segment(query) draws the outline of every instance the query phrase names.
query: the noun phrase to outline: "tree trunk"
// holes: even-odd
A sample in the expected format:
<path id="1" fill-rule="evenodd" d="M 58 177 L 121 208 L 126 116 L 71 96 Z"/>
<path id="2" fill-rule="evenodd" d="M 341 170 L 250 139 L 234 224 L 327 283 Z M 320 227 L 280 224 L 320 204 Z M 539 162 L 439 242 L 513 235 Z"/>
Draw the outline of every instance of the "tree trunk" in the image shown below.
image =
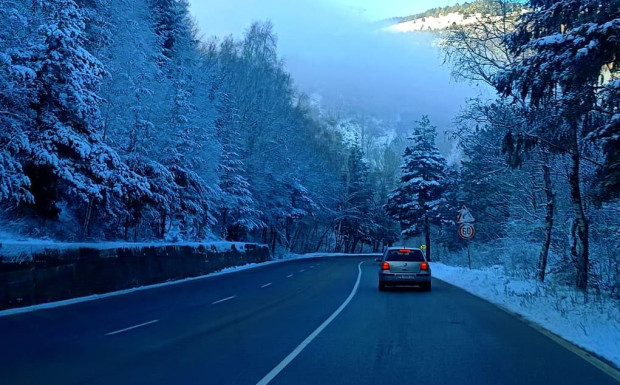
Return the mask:
<path id="1" fill-rule="evenodd" d="M 580 187 L 580 155 L 575 136 L 575 142 L 573 146 L 573 153 L 571 154 L 572 166 L 569 175 L 570 195 L 575 217 L 571 230 L 571 256 L 577 272 L 576 284 L 577 288 L 585 292 L 587 290 L 589 270 L 589 226 L 588 221 L 585 215 Z"/>
<path id="2" fill-rule="evenodd" d="M 327 227 L 325 231 L 319 238 L 316 245 L 315 252 L 319 252 L 321 246 L 325 238 L 331 229 L 331 225 Z M 318 229 L 318 226 L 317 227 Z"/>
<path id="3" fill-rule="evenodd" d="M 270 238 L 270 246 L 272 254 L 274 254 L 276 245 L 277 235 L 276 229 L 273 227 L 271 227 L 270 231 L 271 233 Z"/>
<path id="4" fill-rule="evenodd" d="M 543 173 L 544 189 L 546 200 L 546 211 L 544 231 L 545 231 L 543 245 L 539 257 L 538 272 L 537 276 L 540 281 L 544 283 L 545 277 L 549 250 L 554 219 L 554 214 L 555 196 L 552 189 L 551 174 L 548 154 L 543 153 L 543 162 L 542 169 Z"/>
<path id="5" fill-rule="evenodd" d="M 94 202 L 94 198 L 90 196 L 88 203 L 86 212 L 84 220 L 83 228 L 82 239 L 85 239 L 88 234 L 88 230 L 92 213 L 92 209 Z"/>
<path id="6" fill-rule="evenodd" d="M 347 251 L 347 253 L 354 253 L 355 251 L 355 249 L 359 241 L 359 239 L 358 238 L 354 238 Z"/>
<path id="7" fill-rule="evenodd" d="M 427 215 L 425 215 L 424 222 L 425 241 L 426 245 L 426 257 L 427 261 L 431 262 L 431 246 L 430 231 L 430 227 L 429 220 Z"/>
<path id="8" fill-rule="evenodd" d="M 166 220 L 167 216 L 166 212 L 162 212 L 162 214 L 160 222 L 160 232 L 159 237 L 163 239 L 165 235 L 166 229 Z"/>

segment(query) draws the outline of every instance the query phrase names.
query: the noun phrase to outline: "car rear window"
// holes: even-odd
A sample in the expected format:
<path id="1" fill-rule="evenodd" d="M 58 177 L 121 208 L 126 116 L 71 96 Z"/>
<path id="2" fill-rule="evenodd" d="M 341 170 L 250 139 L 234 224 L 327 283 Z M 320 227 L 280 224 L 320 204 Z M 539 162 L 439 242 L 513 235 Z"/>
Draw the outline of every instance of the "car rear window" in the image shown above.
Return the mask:
<path id="1" fill-rule="evenodd" d="M 400 250 L 389 250 L 385 260 L 388 261 L 394 261 L 415 262 L 424 262 L 424 256 L 420 250 L 408 249 L 404 249 Z"/>

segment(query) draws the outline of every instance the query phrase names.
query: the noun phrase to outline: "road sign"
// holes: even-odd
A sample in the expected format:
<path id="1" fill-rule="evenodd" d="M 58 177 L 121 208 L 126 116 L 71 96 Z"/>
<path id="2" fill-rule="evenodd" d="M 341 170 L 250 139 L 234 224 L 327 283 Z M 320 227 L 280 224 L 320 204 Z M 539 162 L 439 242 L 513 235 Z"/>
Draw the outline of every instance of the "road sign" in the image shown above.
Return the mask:
<path id="1" fill-rule="evenodd" d="M 458 210 L 457 215 L 457 223 L 461 224 L 462 223 L 471 223 L 475 222 L 475 219 L 468 209 L 467 209 L 465 205 L 464 205 Z"/>
<path id="2" fill-rule="evenodd" d="M 462 239 L 468 240 L 474 237 L 475 233 L 475 229 L 473 224 L 469 223 L 463 223 L 459 225 L 458 233 L 459 235 Z"/>
<path id="3" fill-rule="evenodd" d="M 426 245 L 424 244 L 420 246 L 420 248 L 421 250 L 425 250 L 426 249 Z"/>

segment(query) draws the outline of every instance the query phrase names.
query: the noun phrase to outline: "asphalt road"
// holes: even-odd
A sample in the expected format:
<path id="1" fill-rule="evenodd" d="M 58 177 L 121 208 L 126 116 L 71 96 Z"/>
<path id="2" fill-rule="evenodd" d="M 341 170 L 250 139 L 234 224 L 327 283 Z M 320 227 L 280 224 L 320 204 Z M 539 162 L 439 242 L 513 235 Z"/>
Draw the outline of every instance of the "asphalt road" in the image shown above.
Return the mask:
<path id="1" fill-rule="evenodd" d="M 0 384 L 256 384 L 267 377 L 271 384 L 577 384 L 618 384 L 613 378 L 515 317 L 461 290 L 437 280 L 431 293 L 411 289 L 382 292 L 377 291 L 376 263 L 369 257 L 339 257 L 294 261 L 52 309 L 0 317 Z"/>

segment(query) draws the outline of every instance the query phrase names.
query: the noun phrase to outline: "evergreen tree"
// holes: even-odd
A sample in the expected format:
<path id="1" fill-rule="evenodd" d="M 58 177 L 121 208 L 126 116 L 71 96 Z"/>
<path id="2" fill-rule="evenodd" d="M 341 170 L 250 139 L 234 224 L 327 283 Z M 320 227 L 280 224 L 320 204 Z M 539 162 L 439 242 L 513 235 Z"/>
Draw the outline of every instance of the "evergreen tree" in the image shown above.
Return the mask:
<path id="1" fill-rule="evenodd" d="M 33 203 L 34 199 L 29 189 L 30 181 L 25 173 L 20 160 L 29 150 L 30 144 L 27 133 L 29 119 L 27 107 L 33 96 L 32 85 L 36 76 L 29 59 L 32 55 L 32 34 L 28 27 L 32 20 L 19 10 L 16 2 L 10 1 L 0 8 L 0 176 L 0 202 L 8 202 L 12 204 Z"/>
<path id="2" fill-rule="evenodd" d="M 400 184 L 391 194 L 385 207 L 388 214 L 401 223 L 402 233 L 406 238 L 424 233 L 426 245 L 426 256 L 429 261 L 431 257 L 431 249 L 430 228 L 431 224 L 440 224 L 441 219 L 441 208 L 445 201 L 443 196 L 446 186 L 446 161 L 435 145 L 436 127 L 431 124 L 428 116 L 423 116 L 420 121 L 416 122 L 413 133 L 409 139 L 414 143 L 405 149 L 401 171 Z"/>
<path id="3" fill-rule="evenodd" d="M 107 192 L 117 195 L 143 195 L 148 188 L 146 182 L 128 170 L 116 153 L 101 141 L 98 88 L 105 73 L 102 64 L 85 49 L 84 20 L 81 10 L 72 0 L 58 0 L 46 6 L 49 17 L 39 30 L 41 40 L 32 58 L 32 67 L 37 76 L 33 84 L 35 96 L 30 105 L 34 118 L 30 134 L 30 162 L 25 166 L 31 182 L 36 208 L 42 215 L 55 219 L 60 211 L 57 205 L 61 194 L 76 198 L 87 205 L 84 221 L 84 233 L 87 231 L 94 203 L 102 200 Z"/>
<path id="4" fill-rule="evenodd" d="M 338 221 L 338 229 L 341 239 L 341 246 L 345 252 L 353 252 L 360 241 L 370 244 L 370 235 L 374 227 L 371 214 L 371 210 L 373 202 L 373 195 L 372 186 L 369 179 L 369 167 L 363 157 L 362 150 L 356 138 L 350 149 L 345 171 L 342 178 L 343 182 L 343 195 L 340 204 L 340 217 Z"/>
<path id="5" fill-rule="evenodd" d="M 236 241 L 241 240 L 248 232 L 264 226 L 263 222 L 259 219 L 262 213 L 255 209 L 255 203 L 249 188 L 249 184 L 243 174 L 245 173 L 244 166 L 235 138 L 236 131 L 230 126 L 231 122 L 232 110 L 226 95 L 221 95 L 220 117 L 216 121 L 216 127 L 218 131 L 218 137 L 222 146 L 221 158 L 218 166 L 219 174 L 219 192 L 218 207 L 220 234 L 224 239 Z"/>

